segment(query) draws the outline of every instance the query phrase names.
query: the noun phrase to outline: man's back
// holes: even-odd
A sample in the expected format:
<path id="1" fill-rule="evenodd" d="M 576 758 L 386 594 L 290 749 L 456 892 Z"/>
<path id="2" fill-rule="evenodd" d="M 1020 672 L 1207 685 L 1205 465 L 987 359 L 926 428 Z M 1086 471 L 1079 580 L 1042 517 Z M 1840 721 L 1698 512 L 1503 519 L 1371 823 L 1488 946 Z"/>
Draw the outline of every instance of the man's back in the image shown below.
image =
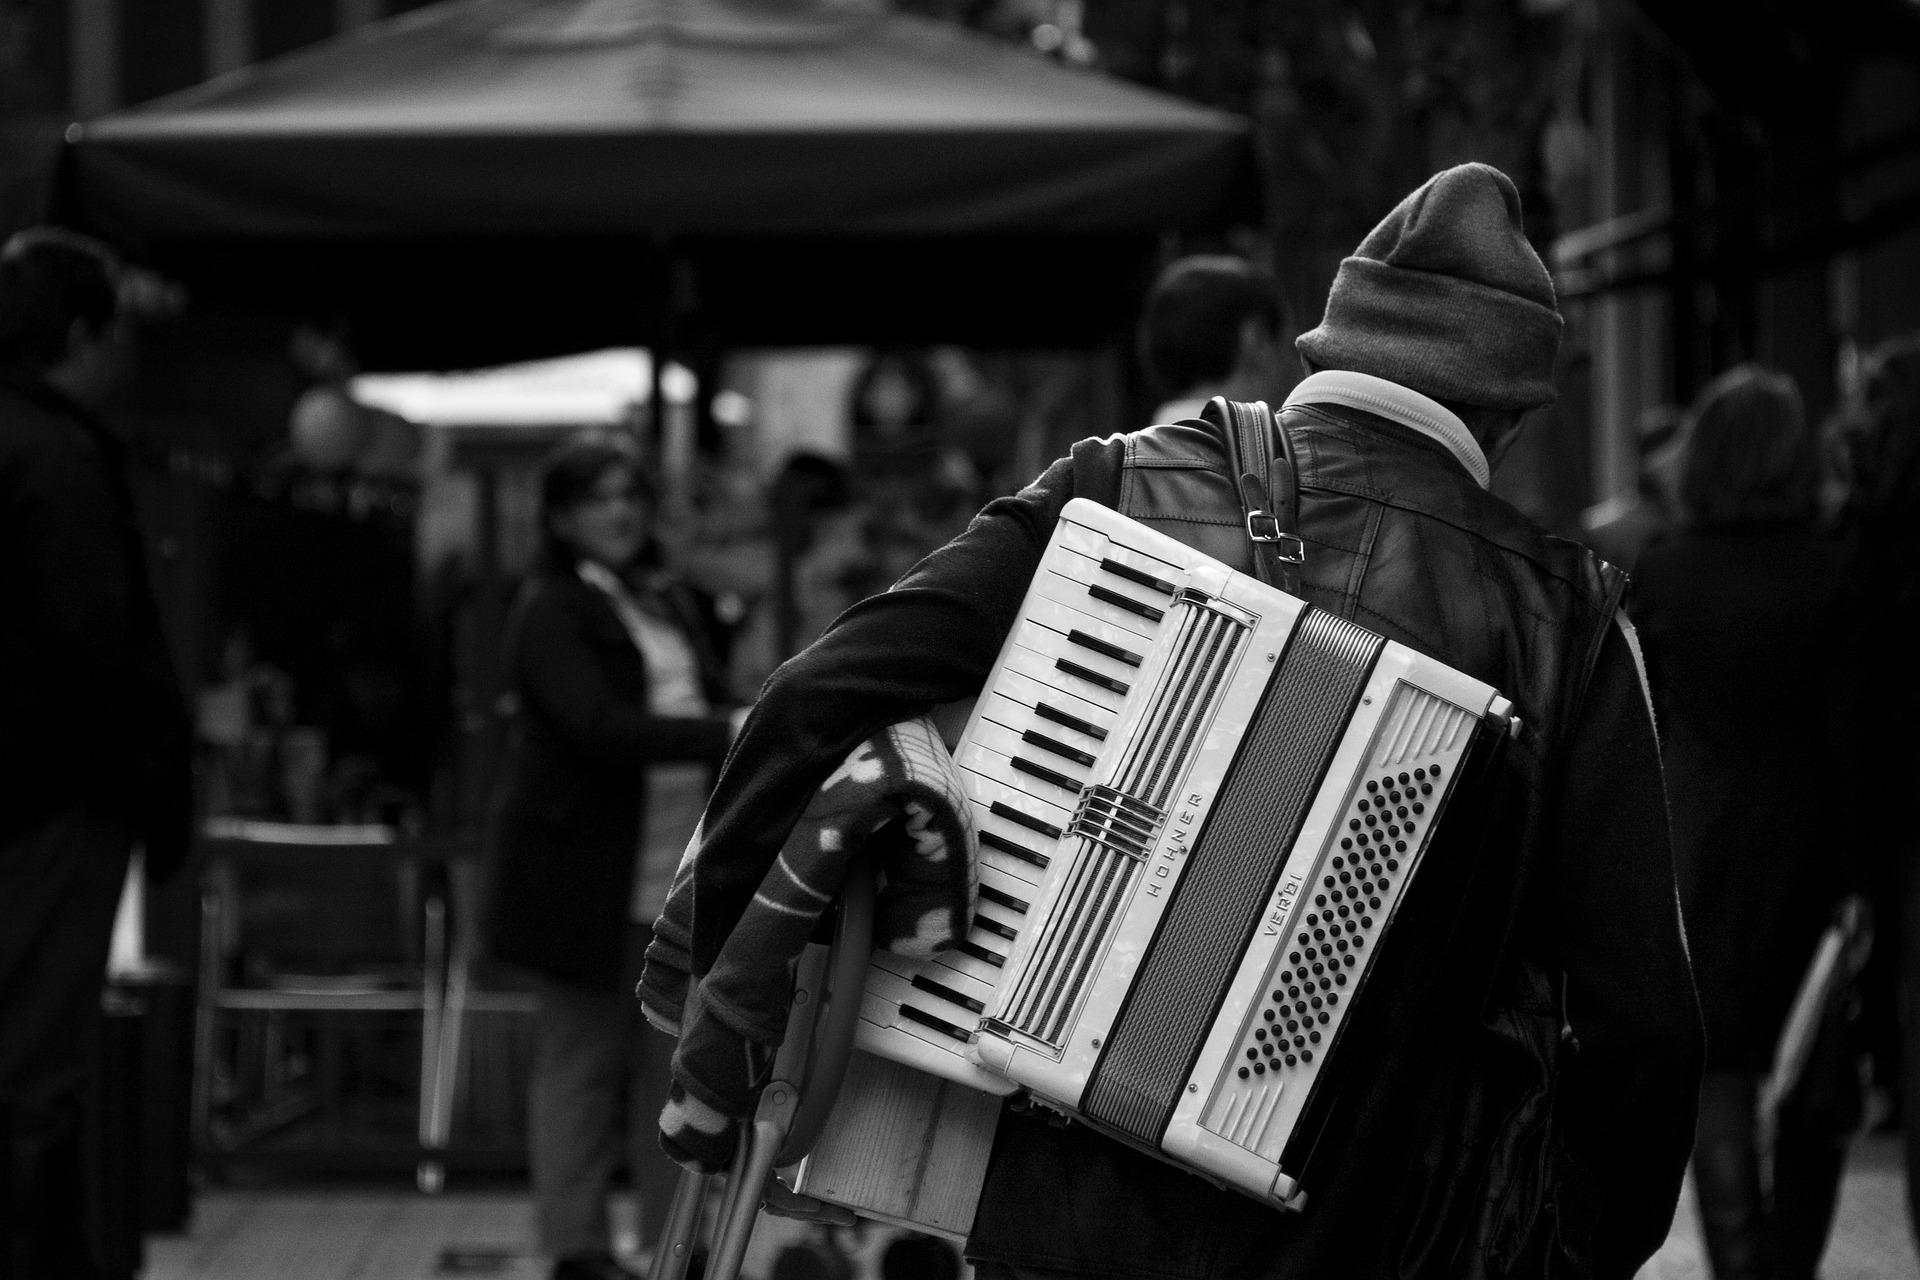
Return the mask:
<path id="1" fill-rule="evenodd" d="M 1552 1229 L 1542 1199 L 1570 1193 L 1548 1167 L 1575 1165 L 1549 1118 L 1561 1063 L 1561 959 L 1541 942 L 1559 833 L 1551 829 L 1556 767 L 1571 755 L 1564 738 L 1588 670 L 1609 633 L 1620 580 L 1580 547 L 1550 537 L 1477 485 L 1439 446 L 1396 424 L 1356 411 L 1308 406 L 1288 410 L 1299 469 L 1307 599 L 1494 683 L 1518 705 L 1524 725 L 1491 792 L 1450 820 L 1391 933 L 1340 1051 L 1341 1102 L 1303 1179 L 1310 1201 L 1302 1215 L 1280 1217 L 1093 1136 L 1010 1118 L 975 1245 L 1008 1257 L 1055 1249 L 1113 1275 L 1135 1274 L 1146 1257 L 1168 1275 L 1474 1273 L 1545 1245 Z M 1076 448 L 1076 490 L 1093 497 L 1111 483 L 1115 507 L 1219 558 L 1251 570 L 1219 439 L 1194 427 L 1160 426 Z M 1684 1058 L 1694 1017 L 1676 930 L 1661 981 L 1676 998 L 1652 1001 L 1635 1047 L 1665 1038 Z M 1021 1211 L 1054 1180 L 1068 1176 L 1098 1184 L 1111 1211 L 1077 1229 Z M 1595 1220 L 1595 1204 L 1555 1206 L 1567 1226 Z M 1650 857 L 1665 854 L 1664 830 L 1643 832 Z M 1656 778 L 1642 822 L 1659 818 Z M 1657 891 L 1658 875 L 1633 873 Z M 1665 1220 L 1637 1229 L 1664 1234 Z"/>

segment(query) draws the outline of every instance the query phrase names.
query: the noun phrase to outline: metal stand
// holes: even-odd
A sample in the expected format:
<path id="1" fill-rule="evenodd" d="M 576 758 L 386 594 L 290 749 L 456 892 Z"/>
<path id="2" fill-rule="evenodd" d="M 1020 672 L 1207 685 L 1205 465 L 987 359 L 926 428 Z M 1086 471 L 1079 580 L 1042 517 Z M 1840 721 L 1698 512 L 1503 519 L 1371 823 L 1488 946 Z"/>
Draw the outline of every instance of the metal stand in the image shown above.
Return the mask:
<path id="1" fill-rule="evenodd" d="M 651 1280 L 685 1280 L 697 1246 L 706 1206 L 716 1180 L 723 1180 L 716 1225 L 703 1280 L 737 1280 L 763 1200 L 784 1215 L 843 1222 L 852 1219 L 847 1211 L 793 1193 L 776 1180 L 773 1170 L 798 1162 L 812 1146 L 832 1108 L 850 1057 L 871 945 L 875 887 L 870 868 L 856 864 L 840 900 L 831 944 L 811 943 L 800 961 L 786 1034 L 752 1120 L 743 1125 L 733 1163 L 725 1174 L 682 1173 L 654 1261 Z"/>

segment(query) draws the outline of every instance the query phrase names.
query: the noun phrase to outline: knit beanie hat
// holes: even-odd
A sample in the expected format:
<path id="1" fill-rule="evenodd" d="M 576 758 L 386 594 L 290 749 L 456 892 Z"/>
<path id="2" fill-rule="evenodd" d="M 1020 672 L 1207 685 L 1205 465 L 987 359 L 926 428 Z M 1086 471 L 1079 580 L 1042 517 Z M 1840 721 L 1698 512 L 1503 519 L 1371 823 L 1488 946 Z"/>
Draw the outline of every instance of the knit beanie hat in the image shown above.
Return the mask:
<path id="1" fill-rule="evenodd" d="M 1365 373 L 1384 378 L 1440 400 L 1493 409 L 1529 410 L 1555 399 L 1552 377 L 1562 326 L 1552 280 L 1522 231 L 1519 194 L 1507 175 L 1483 163 L 1467 163 L 1440 172 L 1402 200 L 1339 265 L 1320 325 L 1296 339 L 1297 350 L 1316 367 Z"/>

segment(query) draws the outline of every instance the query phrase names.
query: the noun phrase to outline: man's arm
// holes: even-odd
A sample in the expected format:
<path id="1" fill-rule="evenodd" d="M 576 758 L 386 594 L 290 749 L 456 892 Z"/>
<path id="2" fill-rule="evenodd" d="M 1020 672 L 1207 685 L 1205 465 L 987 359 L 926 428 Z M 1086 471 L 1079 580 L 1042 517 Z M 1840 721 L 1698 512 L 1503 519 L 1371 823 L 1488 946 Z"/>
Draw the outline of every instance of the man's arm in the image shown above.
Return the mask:
<path id="1" fill-rule="evenodd" d="M 1565 766 L 1552 875 L 1551 925 L 1567 980 L 1567 1017 L 1577 1044 L 1564 1076 L 1564 1115 L 1569 1146 L 1593 1171 L 1602 1199 L 1595 1237 L 1600 1276 L 1626 1278 L 1665 1241 L 1691 1149 L 1703 1052 L 1703 1032 L 1683 935 L 1654 723 L 1630 628 L 1622 618 L 1603 643 Z"/>

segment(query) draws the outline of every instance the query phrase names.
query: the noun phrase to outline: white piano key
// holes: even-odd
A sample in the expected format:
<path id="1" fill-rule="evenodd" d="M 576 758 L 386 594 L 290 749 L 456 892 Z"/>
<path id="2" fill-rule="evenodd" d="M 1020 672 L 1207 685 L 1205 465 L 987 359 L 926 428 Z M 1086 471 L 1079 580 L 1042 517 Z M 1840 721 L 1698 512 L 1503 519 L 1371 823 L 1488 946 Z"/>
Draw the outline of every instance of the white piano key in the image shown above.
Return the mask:
<path id="1" fill-rule="evenodd" d="M 1114 632 L 1138 637 L 1141 643 L 1149 643 L 1164 621 L 1164 615 L 1174 602 L 1120 580 L 1107 583 L 1086 583 L 1053 572 L 1037 576 L 1025 610 L 1026 615 L 1046 622 L 1058 630 L 1065 630 L 1062 620 L 1067 617 L 1081 618 L 1108 627 Z M 1158 618 L 1097 598 L 1091 590 L 1096 584 L 1146 609 L 1160 613 Z"/>
<path id="2" fill-rule="evenodd" d="M 1082 764 L 1025 741 L 1021 734 L 1005 726 L 982 721 L 975 726 L 975 741 L 989 752 L 1006 757 L 1007 782 L 1038 798 L 1054 800 L 1069 807 L 1074 804 L 1090 773 L 1090 764 Z M 1014 763 L 1015 758 L 1029 763 L 1029 769 L 1022 769 Z M 1046 776 L 1035 775 L 1034 769 L 1042 770 Z"/>
<path id="3" fill-rule="evenodd" d="M 1039 683 L 1053 686 L 1101 709 L 1103 717 L 1109 722 L 1116 721 L 1125 702 L 1125 694 L 1095 682 L 1073 676 L 1057 668 L 1056 658 L 1070 656 L 1065 654 L 1053 654 L 1033 649 L 1019 648 L 1006 652 L 1006 668 Z M 1115 669 L 1110 676 L 1131 688 L 1138 680 L 1128 680 L 1127 674 Z M 1081 664 L 1103 676 L 1097 661 Z"/>
<path id="4" fill-rule="evenodd" d="M 1078 734 L 1078 739 L 1094 750 L 1109 735 L 1117 718 L 1109 708 L 1093 702 L 1074 692 L 1010 669 L 1003 669 L 1004 677 L 993 696 L 983 699 L 979 711 L 980 717 L 1013 727 L 1026 728 L 1047 725 L 1055 732 L 1063 731 Z M 1039 709 L 1044 706 L 1058 714 L 1050 716 Z M 1063 722 L 1062 717 L 1079 723 L 1075 726 Z"/>

